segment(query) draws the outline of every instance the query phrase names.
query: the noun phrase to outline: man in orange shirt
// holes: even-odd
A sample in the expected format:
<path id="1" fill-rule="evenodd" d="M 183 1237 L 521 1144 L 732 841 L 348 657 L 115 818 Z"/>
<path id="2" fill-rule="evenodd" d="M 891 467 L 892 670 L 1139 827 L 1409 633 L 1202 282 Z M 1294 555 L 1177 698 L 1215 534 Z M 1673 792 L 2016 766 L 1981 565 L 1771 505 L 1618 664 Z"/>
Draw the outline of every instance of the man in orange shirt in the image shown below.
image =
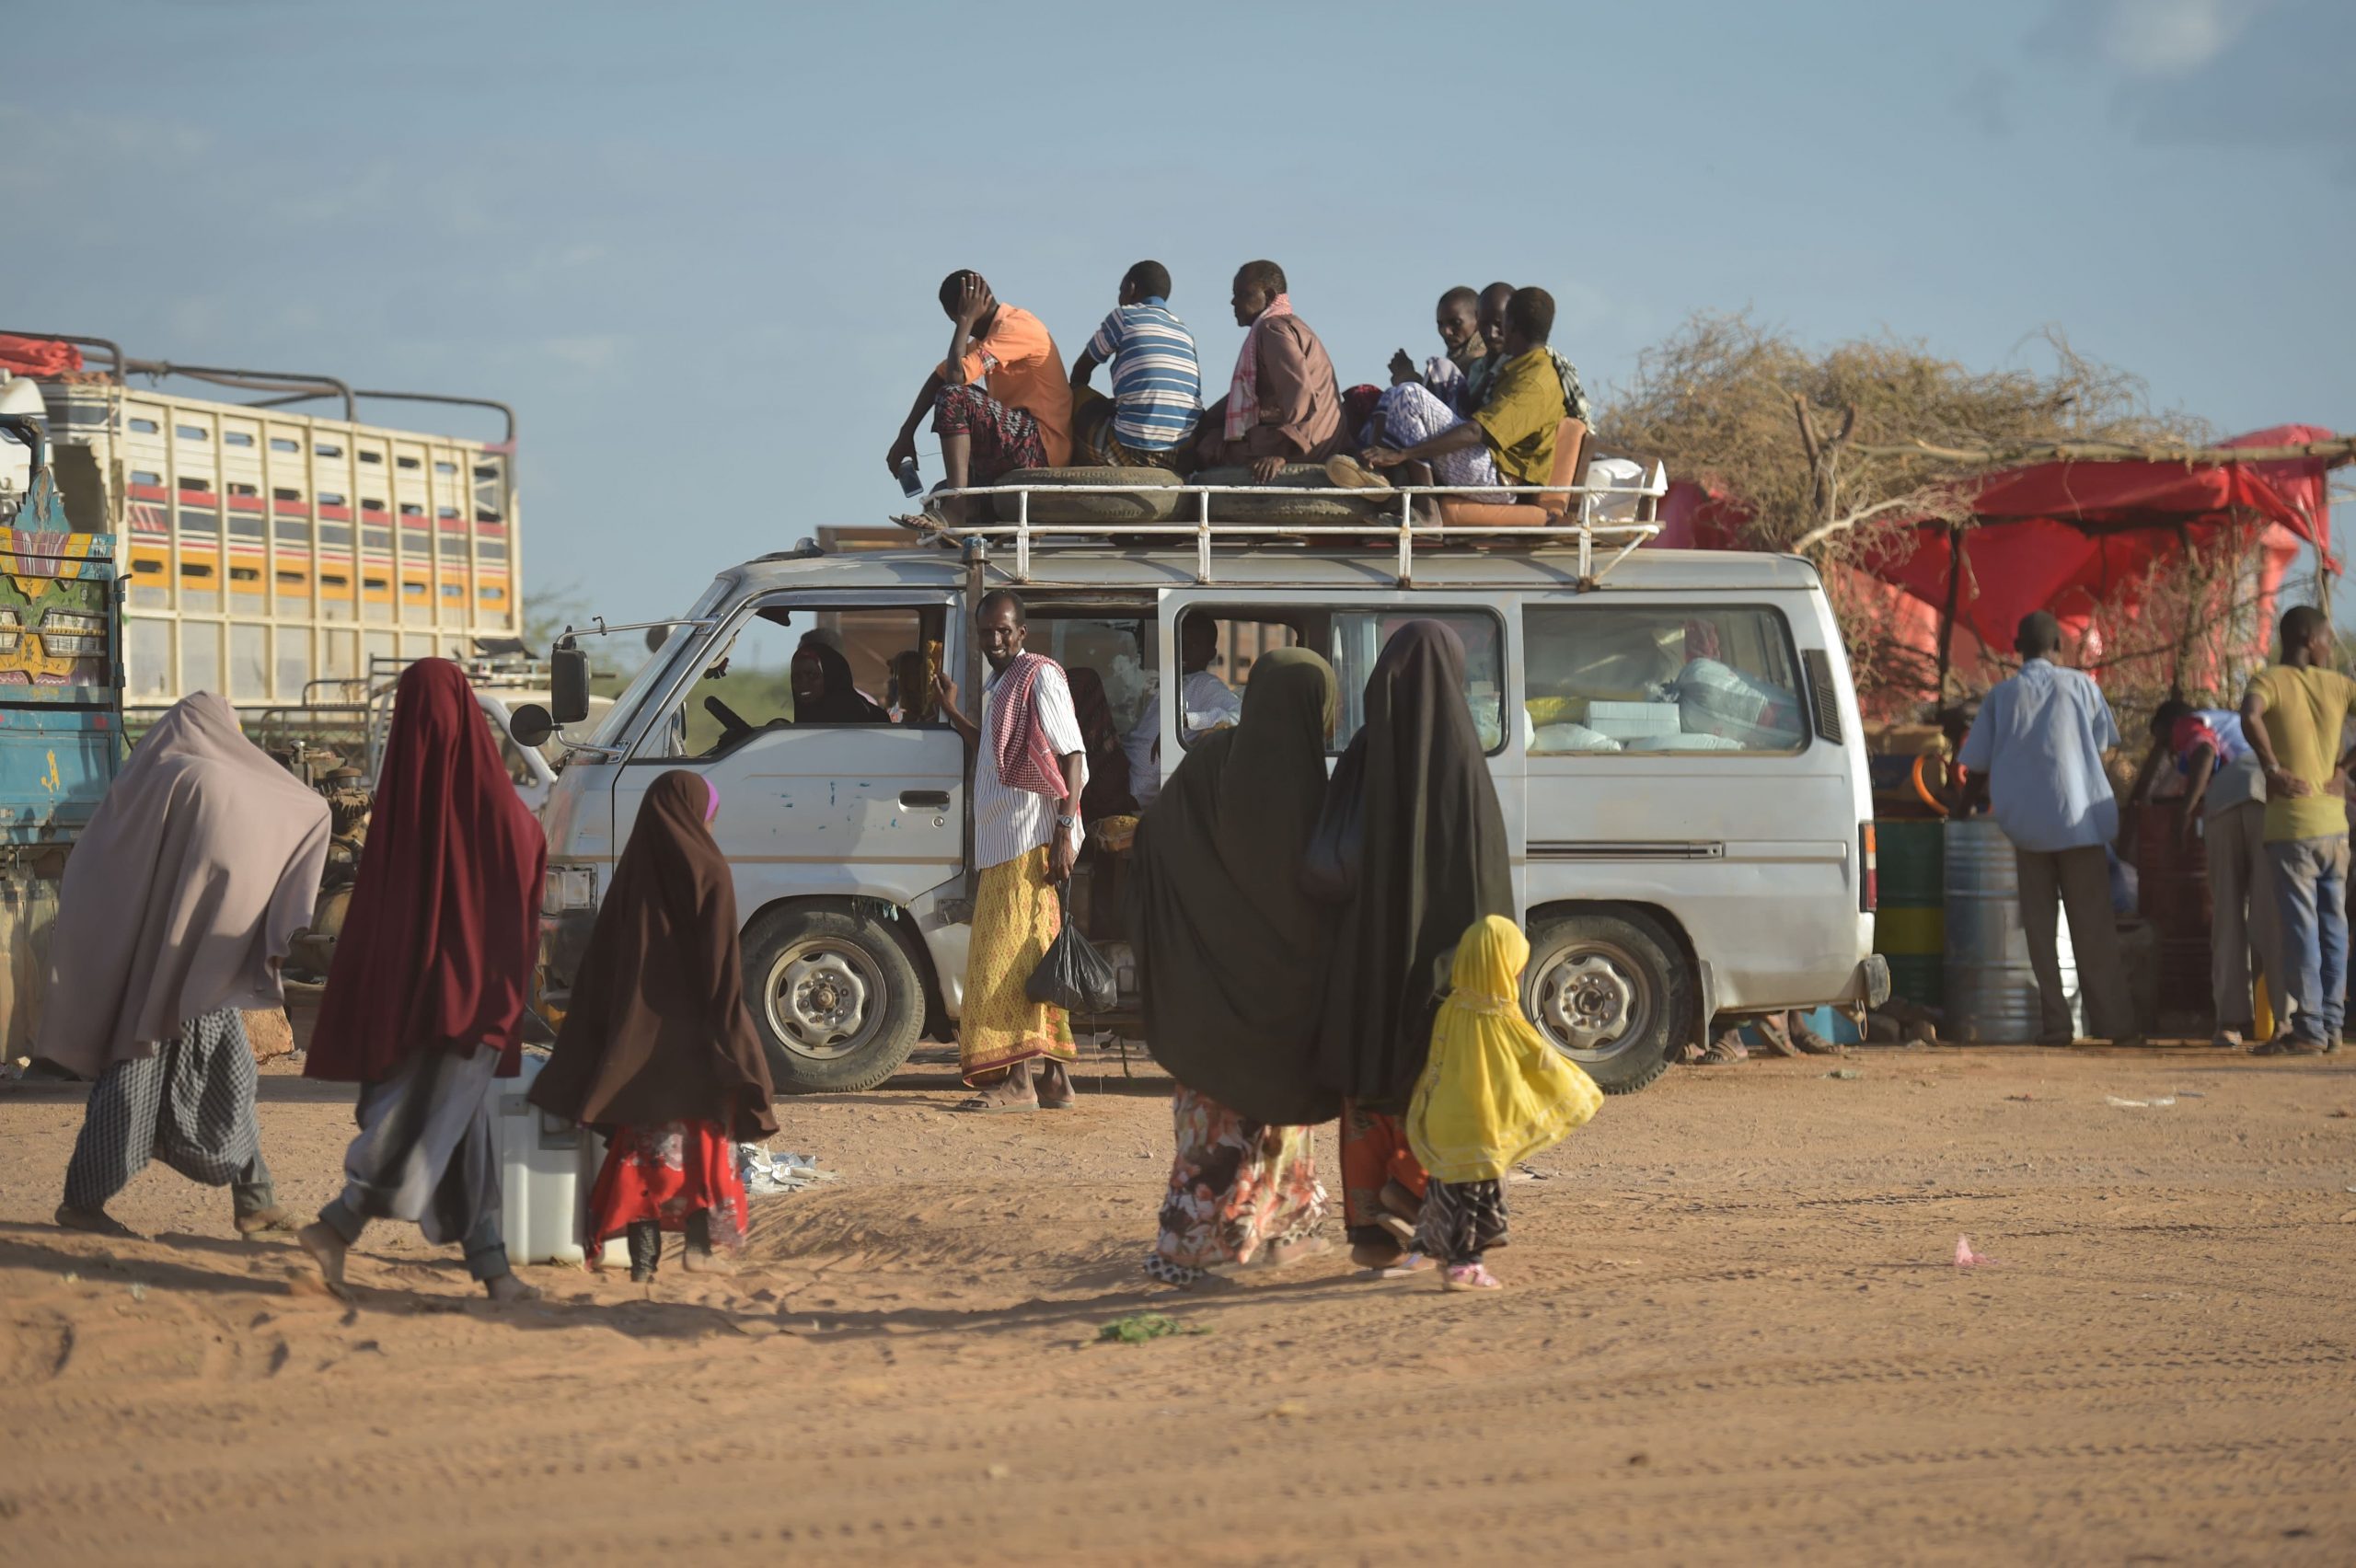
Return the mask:
<path id="1" fill-rule="evenodd" d="M 973 271 L 959 271 L 943 280 L 939 299 L 954 324 L 949 355 L 928 377 L 886 458 L 893 472 L 916 455 L 915 432 L 929 409 L 941 440 L 946 488 L 990 485 L 1013 469 L 1067 466 L 1070 460 L 1071 388 L 1053 339 L 1036 316 L 997 301 L 985 280 Z M 951 521 L 960 520 L 964 507 L 953 498 L 941 504 Z"/>

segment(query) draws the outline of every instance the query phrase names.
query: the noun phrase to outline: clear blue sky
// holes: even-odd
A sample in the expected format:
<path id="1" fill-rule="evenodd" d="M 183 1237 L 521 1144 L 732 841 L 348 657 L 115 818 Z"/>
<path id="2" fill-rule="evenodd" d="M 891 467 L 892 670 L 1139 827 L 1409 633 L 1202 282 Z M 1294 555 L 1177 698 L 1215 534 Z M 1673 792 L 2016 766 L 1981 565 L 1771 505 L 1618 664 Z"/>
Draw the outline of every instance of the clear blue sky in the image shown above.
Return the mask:
<path id="1" fill-rule="evenodd" d="M 112 336 L 141 356 L 334 374 L 357 383 L 493 395 L 520 408 L 527 589 L 570 585 L 614 618 L 676 613 L 719 567 L 836 523 L 877 522 L 900 498 L 882 456 L 947 330 L 933 292 L 946 270 L 971 264 L 1076 350 L 1135 259 L 1165 260 L 1213 380 L 1223 380 L 1239 337 L 1224 301 L 1237 262 L 1273 256 L 1348 379 L 1378 380 L 1393 347 L 1433 352 L 1430 304 L 1447 285 L 1501 278 L 1551 287 L 1563 307 L 1555 336 L 1601 398 L 1692 310 L 1745 308 L 1812 341 L 1892 330 L 1980 367 L 2019 361 L 2049 323 L 2226 432 L 2295 421 L 2356 430 L 2356 322 L 2346 289 L 2356 248 L 2356 6 L 2346 0 L 2007 0 L 1964 6 L 1656 0 L 1645 5 L 754 5 L 8 3 L 0 119 L 8 280 L 0 326 Z"/>

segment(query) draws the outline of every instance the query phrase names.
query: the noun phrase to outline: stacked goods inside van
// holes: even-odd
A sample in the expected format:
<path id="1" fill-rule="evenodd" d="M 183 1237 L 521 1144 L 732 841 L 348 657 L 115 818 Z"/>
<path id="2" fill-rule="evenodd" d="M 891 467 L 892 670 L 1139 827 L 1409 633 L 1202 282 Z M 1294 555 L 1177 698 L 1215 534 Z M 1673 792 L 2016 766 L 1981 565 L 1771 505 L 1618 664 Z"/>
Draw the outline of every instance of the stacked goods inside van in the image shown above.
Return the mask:
<path id="1" fill-rule="evenodd" d="M 1803 731 L 1798 698 L 1794 692 L 1740 672 L 1714 658 L 1695 658 L 1687 664 L 1673 686 L 1682 730 L 1688 737 L 1713 737 L 1729 743 L 1725 749 L 1787 750 L 1798 744 Z"/>

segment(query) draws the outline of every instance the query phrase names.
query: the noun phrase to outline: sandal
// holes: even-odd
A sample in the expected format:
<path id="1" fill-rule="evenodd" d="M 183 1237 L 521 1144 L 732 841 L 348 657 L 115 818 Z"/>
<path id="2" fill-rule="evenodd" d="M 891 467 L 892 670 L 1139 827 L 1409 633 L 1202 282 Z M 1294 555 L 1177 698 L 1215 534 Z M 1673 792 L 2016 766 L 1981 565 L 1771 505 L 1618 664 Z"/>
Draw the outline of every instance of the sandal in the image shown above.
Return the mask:
<path id="1" fill-rule="evenodd" d="M 1063 1110 L 1074 1108 L 1077 1101 L 1076 1087 L 1073 1083 L 1068 1066 L 1053 1077 L 1060 1078 L 1063 1087 L 1061 1094 L 1051 1097 L 1047 1086 L 1053 1080 L 1044 1068 L 1034 1080 L 1034 1091 L 1039 1108 L 1048 1110 Z"/>
<path id="2" fill-rule="evenodd" d="M 953 1113 L 979 1114 L 1026 1113 L 1041 1109 L 1037 1100 L 1019 1101 L 976 1093 L 950 1108 Z"/>
<path id="3" fill-rule="evenodd" d="M 1418 1252 L 1409 1252 L 1397 1263 L 1367 1271 L 1370 1277 L 1380 1280 L 1404 1278 L 1428 1271 L 1436 1266 L 1434 1260 Z"/>
<path id="4" fill-rule="evenodd" d="M 1295 1240 L 1271 1243 L 1257 1252 L 1245 1267 L 1258 1269 L 1272 1269 L 1282 1268 L 1303 1259 L 1322 1254 L 1331 1250 L 1331 1243 L 1322 1237 L 1310 1236 Z"/>
<path id="5" fill-rule="evenodd" d="M 1729 1032 L 1717 1037 L 1694 1058 L 1692 1065 L 1726 1065 L 1748 1059 L 1749 1052 L 1736 1034 Z"/>
<path id="6" fill-rule="evenodd" d="M 293 1214 L 282 1206 L 274 1205 L 267 1208 L 234 1216 L 233 1227 L 239 1237 L 250 1239 L 271 1234 L 291 1234 L 299 1230 L 301 1226 Z"/>
<path id="7" fill-rule="evenodd" d="M 120 1240 L 140 1240 L 144 1239 L 101 1209 L 83 1209 L 61 1205 L 54 1216 L 54 1222 L 59 1228 L 102 1236 Z"/>
<path id="8" fill-rule="evenodd" d="M 1449 1292 L 1496 1292 L 1504 1289 L 1503 1284 L 1488 1272 L 1483 1262 L 1450 1264 L 1443 1270 L 1441 1283 L 1443 1290 Z"/>

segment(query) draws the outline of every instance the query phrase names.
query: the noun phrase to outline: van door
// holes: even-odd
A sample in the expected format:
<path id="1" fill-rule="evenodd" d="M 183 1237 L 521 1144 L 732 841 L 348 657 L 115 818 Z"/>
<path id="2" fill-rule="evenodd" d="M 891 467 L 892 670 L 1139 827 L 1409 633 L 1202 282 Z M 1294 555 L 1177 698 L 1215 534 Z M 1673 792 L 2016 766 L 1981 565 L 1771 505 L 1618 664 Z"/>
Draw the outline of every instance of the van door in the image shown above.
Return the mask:
<path id="1" fill-rule="evenodd" d="M 776 593 L 744 604 L 709 646 L 714 651 L 677 676 L 677 685 L 618 774 L 613 795 L 615 844 L 624 845 L 646 790 L 665 770 L 686 767 L 719 787 L 713 836 L 734 872 L 740 917 L 746 920 L 779 898 L 829 894 L 907 902 L 958 875 L 962 868 L 964 761 L 963 741 L 935 712 L 927 683 L 953 633 L 952 595 L 877 595 L 839 592 Z M 842 716 L 830 721 L 809 719 L 809 694 L 796 702 L 794 663 L 803 643 L 814 637 L 839 653 L 824 663 L 850 672 L 851 693 L 822 695 Z"/>
<path id="2" fill-rule="evenodd" d="M 1522 611 L 1523 673 L 1531 727 L 1528 772 L 1530 899 L 1538 911 L 1530 978 L 1531 1016 L 1609 1089 L 1642 1088 L 1702 1023 L 1707 1009 L 1761 1010 L 1836 999 L 1852 982 L 1858 961 L 1857 821 L 1848 754 L 1814 734 L 1801 652 L 1821 634 L 1805 605 L 1737 594 L 1612 593 L 1530 599 Z M 1686 974 L 1685 947 L 1709 970 L 1706 988 Z"/>
<path id="3" fill-rule="evenodd" d="M 1439 620 L 1456 631 L 1467 649 L 1466 695 L 1496 780 L 1512 858 L 1518 910 L 1527 907 L 1523 873 L 1524 800 L 1519 768 L 1524 733 L 1511 675 L 1520 663 L 1513 594 L 1432 590 L 1238 590 L 1206 586 L 1163 592 L 1160 607 L 1160 689 L 1166 693 L 1194 682 L 1196 689 L 1187 703 L 1160 703 L 1161 770 L 1166 778 L 1196 734 L 1181 730 L 1181 710 L 1194 712 L 1198 724 L 1213 721 L 1220 703 L 1207 676 L 1240 695 L 1248 680 L 1250 663 L 1262 651 L 1287 645 L 1307 646 L 1334 664 L 1340 690 L 1335 732 L 1328 740 L 1329 759 L 1337 757 L 1364 722 L 1364 687 L 1375 663 L 1392 634 L 1409 619 Z M 1182 669 L 1181 622 L 1207 616 L 1220 628 L 1209 668 L 1191 675 Z"/>

